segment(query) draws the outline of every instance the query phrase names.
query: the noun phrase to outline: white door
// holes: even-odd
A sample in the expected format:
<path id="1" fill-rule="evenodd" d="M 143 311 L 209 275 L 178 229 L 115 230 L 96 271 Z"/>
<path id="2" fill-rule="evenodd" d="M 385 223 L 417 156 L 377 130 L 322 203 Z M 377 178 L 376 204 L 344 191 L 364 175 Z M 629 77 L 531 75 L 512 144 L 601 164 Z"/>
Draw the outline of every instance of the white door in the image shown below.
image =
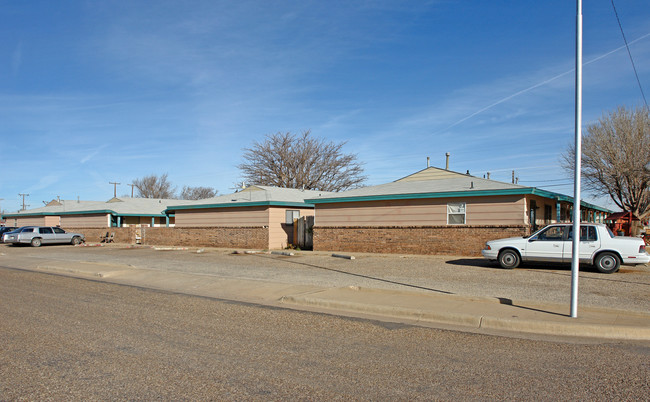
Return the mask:
<path id="1" fill-rule="evenodd" d="M 537 261 L 547 261 L 562 262 L 565 244 L 564 237 L 564 226 L 550 226 L 529 239 L 528 240 L 525 251 L 522 257 L 526 260 Z"/>
<path id="2" fill-rule="evenodd" d="M 600 241 L 597 235 L 597 231 L 595 227 L 590 225 L 581 225 L 580 229 L 581 237 L 580 235 L 579 256 L 580 261 L 590 261 L 593 254 L 599 247 Z M 573 253 L 572 244 L 573 246 L 572 237 L 572 227 L 569 227 L 567 240 L 564 249 L 563 256 L 564 262 L 571 262 Z"/>

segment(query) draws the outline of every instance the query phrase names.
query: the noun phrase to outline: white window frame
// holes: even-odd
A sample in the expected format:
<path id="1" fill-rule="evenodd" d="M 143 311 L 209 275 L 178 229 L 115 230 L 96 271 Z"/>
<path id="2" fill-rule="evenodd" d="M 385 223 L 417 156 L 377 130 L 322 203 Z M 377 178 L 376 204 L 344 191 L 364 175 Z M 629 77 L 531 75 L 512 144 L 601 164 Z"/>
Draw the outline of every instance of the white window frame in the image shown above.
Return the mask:
<path id="1" fill-rule="evenodd" d="M 466 203 L 464 202 L 448 202 L 447 205 L 447 225 L 462 225 L 466 224 L 466 214 L 467 216 Z M 462 215 L 462 222 L 456 222 L 456 219 L 452 219 L 455 221 L 450 221 L 450 217 L 457 217 Z"/>
<path id="2" fill-rule="evenodd" d="M 285 213 L 285 224 L 288 225 L 293 225 L 294 223 L 294 219 L 299 219 L 300 217 L 300 210 L 286 210 Z"/>

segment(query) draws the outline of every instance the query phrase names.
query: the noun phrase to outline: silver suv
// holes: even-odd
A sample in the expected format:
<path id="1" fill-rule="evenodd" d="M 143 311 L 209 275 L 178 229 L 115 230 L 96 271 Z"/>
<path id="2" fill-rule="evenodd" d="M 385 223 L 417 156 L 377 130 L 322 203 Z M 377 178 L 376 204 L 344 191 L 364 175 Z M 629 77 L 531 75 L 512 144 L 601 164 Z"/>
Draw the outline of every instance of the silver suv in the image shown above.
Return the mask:
<path id="1" fill-rule="evenodd" d="M 29 244 L 34 247 L 39 247 L 45 244 L 70 244 L 77 245 L 85 241 L 84 235 L 76 233 L 69 233 L 58 227 L 26 226 L 4 234 L 2 237 L 3 242 L 11 244 Z"/>

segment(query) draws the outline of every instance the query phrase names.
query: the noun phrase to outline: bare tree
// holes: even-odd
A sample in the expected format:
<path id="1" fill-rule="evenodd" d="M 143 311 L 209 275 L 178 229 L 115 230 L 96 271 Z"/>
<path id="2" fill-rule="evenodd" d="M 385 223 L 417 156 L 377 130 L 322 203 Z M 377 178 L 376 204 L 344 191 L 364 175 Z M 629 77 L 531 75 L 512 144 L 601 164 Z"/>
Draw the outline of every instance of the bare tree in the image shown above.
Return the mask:
<path id="1" fill-rule="evenodd" d="M 217 196 L 217 190 L 209 187 L 204 187 L 200 186 L 196 187 L 184 186 L 179 197 L 184 200 L 197 200 L 211 198 Z"/>
<path id="2" fill-rule="evenodd" d="M 168 174 L 166 173 L 160 176 L 153 174 L 137 179 L 132 182 L 137 190 L 137 193 L 136 197 L 143 198 L 174 199 L 176 189 L 168 180 Z"/>
<path id="3" fill-rule="evenodd" d="M 362 186 L 367 177 L 363 175 L 362 163 L 358 162 L 356 154 L 343 154 L 342 149 L 345 143 L 335 143 L 312 137 L 310 131 L 306 131 L 299 135 L 288 133 L 278 133 L 271 135 L 267 135 L 263 142 L 254 142 L 252 147 L 244 149 L 243 161 L 238 167 L 241 171 L 244 179 L 250 184 L 268 185 L 289 188 L 301 188 L 326 191 L 340 191 Z"/>
<path id="4" fill-rule="evenodd" d="M 621 106 L 615 111 L 603 115 L 598 122 L 588 126 L 582 140 L 582 161 L 581 170 L 586 189 L 599 196 L 607 195 L 623 210 L 630 211 L 642 219 L 650 216 L 650 192 L 648 188 L 650 176 L 646 166 L 650 161 L 650 115 L 647 108 L 640 108 L 629 110 Z M 575 149 L 572 145 L 563 156 L 563 167 L 572 173 L 575 169 Z"/>

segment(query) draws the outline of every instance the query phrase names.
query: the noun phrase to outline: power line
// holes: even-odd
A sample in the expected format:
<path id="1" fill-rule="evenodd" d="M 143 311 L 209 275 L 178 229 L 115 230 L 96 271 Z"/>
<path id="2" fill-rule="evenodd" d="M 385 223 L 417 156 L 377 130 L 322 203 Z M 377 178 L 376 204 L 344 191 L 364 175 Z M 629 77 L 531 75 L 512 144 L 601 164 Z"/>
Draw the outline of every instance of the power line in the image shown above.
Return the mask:
<path id="1" fill-rule="evenodd" d="M 639 88 L 645 105 L 646 109 L 648 109 L 648 105 L 637 71 L 627 40 L 625 36 L 621 22 L 614 4 L 614 0 L 610 0 L 618 23 L 618 24 L 629 56 Z"/>

